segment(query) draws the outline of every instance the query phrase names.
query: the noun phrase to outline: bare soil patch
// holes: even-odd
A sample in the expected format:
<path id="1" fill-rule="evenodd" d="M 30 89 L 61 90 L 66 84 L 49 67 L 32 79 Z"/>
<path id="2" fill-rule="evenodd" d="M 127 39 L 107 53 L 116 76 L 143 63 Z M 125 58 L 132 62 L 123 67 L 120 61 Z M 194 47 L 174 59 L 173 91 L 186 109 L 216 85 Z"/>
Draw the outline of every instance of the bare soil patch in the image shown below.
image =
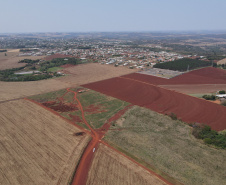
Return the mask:
<path id="1" fill-rule="evenodd" d="M 167 89 L 172 90 L 179 92 L 181 92 L 187 94 L 200 94 L 211 93 L 215 93 L 220 90 L 226 90 L 226 84 L 196 84 L 192 85 L 187 84 L 189 85 L 161 85 L 159 86 Z"/>
<path id="2" fill-rule="evenodd" d="M 1 150 L 0 159 L 0 182 L 5 185 L 16 184 L 20 185 L 29 184 L 68 184 L 71 180 L 73 173 L 81 155 L 90 138 L 87 134 L 82 134 L 78 136 L 75 134 L 81 132 L 79 129 L 69 124 L 58 116 L 29 101 L 23 99 L 2 103 L 0 105 L 0 131 L 1 129 L 0 138 L 0 152 Z"/>
<path id="3" fill-rule="evenodd" d="M 51 55 L 44 58 L 44 60 L 48 60 L 46 61 L 51 60 L 57 58 L 63 58 L 74 57 L 70 55 L 58 54 L 53 54 L 55 55 Z"/>
<path id="4" fill-rule="evenodd" d="M 102 144 L 100 144 L 100 145 L 97 152 L 95 153 L 95 157 L 92 164 L 91 168 L 89 172 L 87 181 L 87 185 L 91 184 L 93 185 L 106 184 L 110 185 L 121 184 L 136 184 L 149 185 L 153 184 L 158 185 L 163 185 L 167 184 L 157 177 L 151 174 L 147 171 L 141 167 L 131 161 L 125 157 L 119 154 L 113 150 L 106 146 Z"/>
<path id="5" fill-rule="evenodd" d="M 226 84 L 226 70 L 221 69 L 217 68 L 210 67 L 206 67 L 206 68 L 199 69 L 186 73 L 183 74 L 170 79 L 165 79 L 149 75 L 146 75 L 137 73 L 126 75 L 124 76 L 127 78 L 129 78 L 139 80 L 150 83 L 156 85 L 175 85 L 184 84 L 182 85 L 189 84 Z"/>

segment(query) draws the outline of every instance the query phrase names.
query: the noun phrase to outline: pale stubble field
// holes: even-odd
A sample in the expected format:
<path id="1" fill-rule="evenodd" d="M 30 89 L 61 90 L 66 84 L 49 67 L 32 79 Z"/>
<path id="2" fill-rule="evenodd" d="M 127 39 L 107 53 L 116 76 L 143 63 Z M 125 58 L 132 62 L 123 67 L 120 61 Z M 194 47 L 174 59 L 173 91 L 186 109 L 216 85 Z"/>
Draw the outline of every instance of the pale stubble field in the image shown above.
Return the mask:
<path id="1" fill-rule="evenodd" d="M 58 116 L 39 106 L 27 100 L 21 99 L 22 100 L 10 101 L 0 104 L 0 152 L 0 184 L 8 185 L 15 184 L 21 185 L 28 184 L 68 184 L 73 176 L 74 171 L 76 167 L 84 149 L 91 138 L 86 134 L 82 136 L 75 136 L 74 134 L 81 131 L 79 129 L 62 119 Z"/>

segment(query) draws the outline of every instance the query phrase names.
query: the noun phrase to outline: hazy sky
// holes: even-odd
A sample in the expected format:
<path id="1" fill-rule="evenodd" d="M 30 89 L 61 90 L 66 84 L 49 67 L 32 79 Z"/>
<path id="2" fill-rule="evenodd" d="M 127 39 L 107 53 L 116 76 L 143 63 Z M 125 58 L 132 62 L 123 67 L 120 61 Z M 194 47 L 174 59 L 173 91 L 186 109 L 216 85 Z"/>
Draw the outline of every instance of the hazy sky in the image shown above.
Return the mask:
<path id="1" fill-rule="evenodd" d="M 18 32 L 79 32 L 102 31 L 168 31 L 172 30 L 176 31 L 187 30 L 226 30 L 226 0 L 0 0 L 1 9 L 0 12 L 0 33 L 5 33 L 9 32 L 13 33 Z"/>

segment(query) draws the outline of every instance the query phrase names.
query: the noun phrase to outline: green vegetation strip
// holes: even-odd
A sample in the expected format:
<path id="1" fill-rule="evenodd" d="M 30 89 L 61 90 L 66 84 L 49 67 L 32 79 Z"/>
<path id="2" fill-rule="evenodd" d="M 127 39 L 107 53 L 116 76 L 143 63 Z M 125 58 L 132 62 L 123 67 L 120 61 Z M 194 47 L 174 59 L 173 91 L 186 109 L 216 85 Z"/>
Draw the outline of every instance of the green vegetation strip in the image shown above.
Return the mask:
<path id="1" fill-rule="evenodd" d="M 25 59 L 20 61 L 19 63 L 27 63 L 24 67 L 8 69 L 6 70 L 0 70 L 0 81 L 35 81 L 47 79 L 62 76 L 56 72 L 61 69 L 60 65 L 70 64 L 75 65 L 80 64 L 83 62 L 79 59 L 73 58 L 57 58 L 50 61 L 42 61 L 38 59 L 38 60 Z M 21 72 L 32 71 L 34 70 L 38 70 L 39 72 L 40 73 L 28 74 L 15 74 L 15 72 Z"/>
<path id="2" fill-rule="evenodd" d="M 138 162 L 142 161 L 153 166 L 160 171 L 171 176 L 171 177 L 184 184 L 201 185 L 199 184 L 212 185 L 223 185 L 226 181 L 226 161 L 224 160 L 226 156 L 226 150 L 210 147 L 201 140 L 196 139 L 191 133 L 191 127 L 184 123 L 178 120 L 173 120 L 168 116 L 164 116 L 144 108 L 134 107 L 124 114 L 123 117 L 114 123 L 115 126 L 111 126 L 111 128 L 106 135 L 105 140 L 122 149 L 128 156 L 135 156 L 139 159 Z"/>

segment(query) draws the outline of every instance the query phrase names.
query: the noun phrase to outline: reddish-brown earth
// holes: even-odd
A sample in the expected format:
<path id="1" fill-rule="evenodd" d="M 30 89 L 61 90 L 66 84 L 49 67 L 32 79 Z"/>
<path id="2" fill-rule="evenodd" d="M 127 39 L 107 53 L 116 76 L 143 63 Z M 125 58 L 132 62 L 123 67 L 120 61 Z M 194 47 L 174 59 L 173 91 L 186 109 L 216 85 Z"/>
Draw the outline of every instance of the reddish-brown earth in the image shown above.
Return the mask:
<path id="1" fill-rule="evenodd" d="M 194 122 L 203 123 L 211 126 L 215 130 L 221 130 L 226 129 L 226 107 L 219 105 L 200 99 L 193 97 L 180 93 L 171 91 L 151 84 L 152 82 L 148 83 L 144 81 L 146 80 L 126 78 L 130 75 L 126 75 L 128 76 L 114 78 L 84 85 L 83 86 L 105 94 L 132 103 L 132 104 L 142 106 L 163 114 L 167 114 L 174 113 L 181 119 L 186 122 L 190 123 Z M 149 76 L 147 75 L 141 75 L 144 76 Z"/>
<path id="2" fill-rule="evenodd" d="M 78 123 L 82 123 L 83 121 L 82 120 L 79 116 L 75 115 L 73 115 L 69 114 L 70 118 L 71 117 L 73 122 Z"/>
<path id="3" fill-rule="evenodd" d="M 92 105 L 94 104 L 90 105 L 86 107 L 85 108 L 85 112 L 89 112 L 91 114 L 101 113 L 102 112 L 106 112 L 106 110 L 104 110 L 102 106 L 98 105 Z"/>
<path id="4" fill-rule="evenodd" d="M 44 60 L 51 60 L 57 58 L 61 58 L 72 57 L 74 57 L 70 55 L 58 54 L 53 54 L 55 55 L 51 55 L 44 58 Z"/>
<path id="5" fill-rule="evenodd" d="M 49 103 L 50 102 L 46 102 L 42 103 L 43 105 L 48 107 L 55 111 L 60 112 L 65 112 L 74 111 L 78 110 L 78 109 L 77 105 L 72 104 L 68 104 L 60 102 L 60 103 L 53 102 Z"/>
<path id="6" fill-rule="evenodd" d="M 166 79 L 149 75 L 140 74 L 138 73 L 134 73 L 127 75 L 124 76 L 124 77 L 142 81 L 145 82 L 147 82 L 156 85 L 167 85 L 186 84 L 226 84 L 226 70 L 210 67 L 205 67 L 207 68 L 204 68 L 192 71 L 175 77 L 170 79 Z"/>

